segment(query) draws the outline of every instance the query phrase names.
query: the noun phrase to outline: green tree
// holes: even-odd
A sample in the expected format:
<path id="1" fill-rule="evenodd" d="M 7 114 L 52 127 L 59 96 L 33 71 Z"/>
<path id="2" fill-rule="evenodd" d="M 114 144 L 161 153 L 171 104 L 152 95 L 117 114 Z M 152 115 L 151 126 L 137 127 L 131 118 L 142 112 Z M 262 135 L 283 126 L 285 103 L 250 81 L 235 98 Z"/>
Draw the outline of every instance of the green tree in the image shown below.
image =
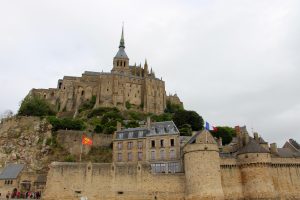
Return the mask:
<path id="1" fill-rule="evenodd" d="M 20 109 L 19 107 L 18 115 L 23 116 L 46 116 L 55 115 L 56 113 L 52 106 L 45 100 L 39 97 L 35 96 L 29 96 L 25 97 L 21 104 Z"/>
<path id="2" fill-rule="evenodd" d="M 52 128 L 55 132 L 56 131 L 60 129 L 77 130 L 83 130 L 85 129 L 85 125 L 83 121 L 79 119 L 65 118 L 61 119 L 54 116 L 51 116 L 47 118 L 47 119 L 52 126 Z"/>
<path id="3" fill-rule="evenodd" d="M 184 110 L 182 105 L 174 104 L 172 104 L 169 100 L 166 102 L 166 106 L 165 113 L 174 113 L 180 110 Z"/>
<path id="4" fill-rule="evenodd" d="M 222 144 L 224 145 L 229 144 L 232 140 L 233 137 L 236 136 L 235 129 L 230 127 L 224 126 L 225 127 L 218 126 L 216 130 L 212 131 L 211 132 L 211 133 L 214 137 L 219 138 L 221 137 L 222 139 Z"/>
<path id="5" fill-rule="evenodd" d="M 180 127 L 186 124 L 188 124 L 190 125 L 192 130 L 195 131 L 197 131 L 203 129 L 203 125 L 204 123 L 203 119 L 197 112 L 193 111 L 181 110 L 177 110 L 179 111 L 176 111 L 173 117 L 173 120 L 177 127 Z"/>
<path id="6" fill-rule="evenodd" d="M 125 126 L 127 128 L 134 128 L 139 127 L 139 125 L 138 121 L 132 120 L 128 122 Z"/>
<path id="7" fill-rule="evenodd" d="M 169 113 L 164 113 L 160 115 L 155 115 L 151 116 L 151 120 L 154 121 L 158 122 L 165 121 L 171 121 L 173 119 L 173 115 Z"/>
<path id="8" fill-rule="evenodd" d="M 180 128 L 179 126 L 179 131 L 181 136 L 191 136 L 192 134 L 192 130 L 191 125 L 187 124 L 182 125 Z"/>

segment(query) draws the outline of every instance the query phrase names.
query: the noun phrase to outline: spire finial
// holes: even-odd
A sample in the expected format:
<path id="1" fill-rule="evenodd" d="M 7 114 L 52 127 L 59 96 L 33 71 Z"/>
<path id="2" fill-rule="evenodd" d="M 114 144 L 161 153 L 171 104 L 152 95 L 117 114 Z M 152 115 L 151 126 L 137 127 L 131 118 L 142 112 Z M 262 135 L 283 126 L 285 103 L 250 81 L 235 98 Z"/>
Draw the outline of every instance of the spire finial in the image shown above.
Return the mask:
<path id="1" fill-rule="evenodd" d="M 122 32 L 120 42 L 119 48 L 123 47 L 124 48 L 125 48 L 124 35 L 124 21 L 122 27 Z"/>

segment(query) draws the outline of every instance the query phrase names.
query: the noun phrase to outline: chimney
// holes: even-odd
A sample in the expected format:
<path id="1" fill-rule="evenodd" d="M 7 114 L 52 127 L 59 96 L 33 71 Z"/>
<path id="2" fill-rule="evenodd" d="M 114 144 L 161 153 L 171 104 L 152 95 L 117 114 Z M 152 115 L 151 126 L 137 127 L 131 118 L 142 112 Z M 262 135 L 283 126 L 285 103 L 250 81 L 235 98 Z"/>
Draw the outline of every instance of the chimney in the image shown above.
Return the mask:
<path id="1" fill-rule="evenodd" d="M 149 115 L 147 118 L 147 120 L 146 124 L 147 128 L 150 128 L 151 124 L 151 119 Z"/>
<path id="2" fill-rule="evenodd" d="M 121 126 L 122 126 L 120 122 L 118 120 L 117 122 L 117 131 L 120 131 L 121 130 Z"/>
<path id="3" fill-rule="evenodd" d="M 221 136 L 218 140 L 218 146 L 222 147 L 222 138 Z"/>
<path id="4" fill-rule="evenodd" d="M 271 143 L 270 145 L 270 149 L 271 153 L 276 154 L 278 153 L 277 144 L 275 143 Z"/>

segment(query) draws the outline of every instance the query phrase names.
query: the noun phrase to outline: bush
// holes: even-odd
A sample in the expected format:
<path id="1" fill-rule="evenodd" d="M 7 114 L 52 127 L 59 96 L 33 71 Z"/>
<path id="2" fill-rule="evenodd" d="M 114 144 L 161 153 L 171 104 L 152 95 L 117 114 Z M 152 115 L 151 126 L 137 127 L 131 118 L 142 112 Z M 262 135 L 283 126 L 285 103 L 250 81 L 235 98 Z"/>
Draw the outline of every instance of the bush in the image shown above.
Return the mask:
<path id="1" fill-rule="evenodd" d="M 137 121 L 133 120 L 131 121 L 130 121 L 124 126 L 127 128 L 134 128 L 139 127 L 139 123 Z"/>
<path id="2" fill-rule="evenodd" d="M 173 117 L 172 114 L 168 113 L 164 113 L 160 115 L 154 115 L 151 117 L 152 121 L 160 122 L 163 121 L 171 121 Z"/>
<path id="3" fill-rule="evenodd" d="M 104 134 L 112 134 L 116 131 L 116 127 L 112 126 L 108 126 L 110 127 L 106 127 L 104 130 Z"/>
<path id="4" fill-rule="evenodd" d="M 65 162 L 76 162 L 76 158 L 72 155 L 67 155 L 64 159 Z"/>
<path id="5" fill-rule="evenodd" d="M 95 109 L 94 109 L 86 116 L 89 118 L 95 117 L 97 116 L 101 117 L 102 116 L 106 113 L 111 111 L 117 113 L 121 112 L 116 108 L 114 107 L 115 108 L 104 107 L 100 107 Z"/>
<path id="6" fill-rule="evenodd" d="M 165 113 L 174 113 L 181 110 L 184 110 L 182 105 L 174 104 L 172 104 L 169 100 L 166 102 L 166 106 Z"/>
<path id="7" fill-rule="evenodd" d="M 175 123 L 177 127 L 181 127 L 185 124 L 189 124 L 191 127 L 193 131 L 197 131 L 203 129 L 203 126 L 204 122 L 201 116 L 196 112 L 195 111 L 179 110 L 180 111 L 176 111 L 173 118 L 174 122 Z"/>
<path id="8" fill-rule="evenodd" d="M 102 133 L 103 131 L 103 126 L 101 125 L 96 125 L 95 129 L 93 130 L 97 133 Z"/>
<path id="9" fill-rule="evenodd" d="M 228 127 L 224 126 L 226 127 L 216 127 L 216 130 L 214 131 L 210 131 L 213 136 L 219 138 L 221 137 L 222 139 L 222 144 L 225 145 L 230 143 L 231 142 L 233 137 L 236 136 L 236 133 L 234 128 Z"/>
<path id="10" fill-rule="evenodd" d="M 52 117 L 48 117 L 47 119 L 52 126 L 52 128 L 55 132 L 56 131 L 60 129 L 77 130 L 83 130 L 85 129 L 85 125 L 83 121 L 79 119 L 65 118 L 62 119 L 51 116 Z"/>
<path id="11" fill-rule="evenodd" d="M 83 103 L 78 110 L 80 112 L 85 111 L 83 110 L 88 110 L 93 108 L 96 102 L 96 96 L 91 96 L 93 97 L 89 100 Z"/>
<path id="12" fill-rule="evenodd" d="M 19 107 L 18 115 L 23 116 L 48 116 L 55 115 L 56 113 L 52 105 L 50 105 L 47 101 L 36 96 L 29 96 L 25 97 L 21 104 L 20 109 Z"/>
<path id="13" fill-rule="evenodd" d="M 132 107 L 132 106 L 129 101 L 126 101 L 125 105 L 128 110 Z"/>

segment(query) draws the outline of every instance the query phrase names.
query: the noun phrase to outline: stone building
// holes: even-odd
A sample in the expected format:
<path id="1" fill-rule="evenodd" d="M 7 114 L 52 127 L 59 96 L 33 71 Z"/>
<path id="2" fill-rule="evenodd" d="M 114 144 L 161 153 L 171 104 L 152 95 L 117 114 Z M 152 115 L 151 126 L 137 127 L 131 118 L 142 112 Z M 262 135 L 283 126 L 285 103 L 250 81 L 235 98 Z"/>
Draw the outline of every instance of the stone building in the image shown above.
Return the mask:
<path id="1" fill-rule="evenodd" d="M 166 155 L 163 160 L 157 153 L 151 158 L 151 151 L 169 148 L 172 150 L 171 139 L 174 138 L 176 153 L 178 149 L 178 137 L 177 130 L 171 134 L 163 128 L 169 125 L 173 125 L 171 121 L 158 124 L 153 123 L 146 128 L 121 130 L 116 133 L 114 141 L 114 163 L 66 163 L 54 162 L 50 166 L 44 199 L 49 200 L 61 199 L 70 200 L 86 197 L 90 200 L 189 200 L 213 199 L 218 200 L 229 199 L 233 200 L 244 199 L 300 199 L 300 150 L 299 145 L 295 140 L 290 140 L 280 149 L 274 142 L 270 145 L 255 133 L 253 137 L 249 136 L 246 127 L 236 127 L 237 135 L 229 145 L 223 146 L 217 143 L 209 131 L 205 130 L 195 133 L 179 150 L 179 159 L 183 165 L 182 170 L 174 171 L 165 170 L 166 165 L 157 169 L 155 163 L 167 163 L 172 159 Z M 138 152 L 144 152 L 139 160 Z M 158 126 L 162 129 L 154 130 Z M 142 142 L 139 150 L 139 141 Z M 122 156 L 118 157 L 120 152 Z"/>
<path id="2" fill-rule="evenodd" d="M 154 71 L 148 66 L 147 59 L 143 65 L 129 65 L 129 58 L 125 51 L 125 46 L 123 28 L 120 41 L 119 49 L 113 60 L 113 66 L 111 72 L 97 72 L 85 71 L 81 77 L 75 77 L 65 76 L 58 81 L 57 88 L 43 89 L 32 89 L 29 95 L 36 95 L 45 99 L 55 106 L 56 109 L 60 112 L 67 112 L 75 114 L 83 103 L 91 100 L 95 101 L 94 107 L 116 107 L 122 110 L 129 109 L 139 110 L 145 112 L 159 114 L 163 113 L 166 106 L 167 97 L 165 87 L 165 82 L 161 79 L 156 78 Z M 179 98 L 175 101 L 180 103 Z M 169 97 L 173 100 L 175 98 Z"/>
<path id="3" fill-rule="evenodd" d="M 123 162 L 127 163 L 136 162 L 149 162 L 151 166 L 153 172 L 157 172 L 174 173 L 181 171 L 180 148 L 180 139 L 179 132 L 176 126 L 173 121 L 159 122 L 152 123 L 151 124 L 149 120 L 146 127 L 125 129 L 116 132 L 114 137 L 113 144 L 113 161 L 117 163 Z"/>

